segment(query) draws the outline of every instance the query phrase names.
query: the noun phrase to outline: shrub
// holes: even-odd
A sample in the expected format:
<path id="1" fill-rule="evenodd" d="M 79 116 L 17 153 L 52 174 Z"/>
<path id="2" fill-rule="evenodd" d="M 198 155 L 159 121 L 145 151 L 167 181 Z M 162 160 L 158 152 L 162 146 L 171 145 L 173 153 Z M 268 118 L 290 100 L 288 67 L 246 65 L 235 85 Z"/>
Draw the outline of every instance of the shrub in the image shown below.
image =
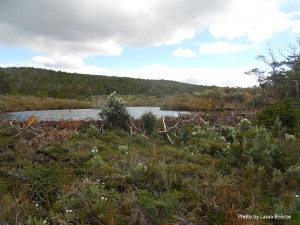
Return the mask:
<path id="1" fill-rule="evenodd" d="M 235 142 L 237 138 L 236 139 L 237 132 L 235 128 L 233 127 L 224 125 L 220 127 L 220 135 L 224 137 L 226 140 L 227 141 L 231 142 Z"/>
<path id="2" fill-rule="evenodd" d="M 130 115 L 129 114 L 126 108 L 126 103 L 123 99 L 119 98 L 116 97 L 116 92 L 113 92 L 108 98 L 104 106 L 99 114 L 99 115 L 105 122 L 109 127 L 117 127 L 125 129 L 128 127 L 128 123 Z"/>
<path id="3" fill-rule="evenodd" d="M 141 127 L 145 132 L 147 134 L 152 134 L 154 131 L 156 126 L 157 120 L 156 116 L 151 112 L 150 112 L 143 114 L 141 118 Z"/>
<path id="4" fill-rule="evenodd" d="M 242 119 L 237 125 L 238 130 L 242 132 L 248 131 L 251 127 L 251 122 L 247 119 Z"/>
<path id="5" fill-rule="evenodd" d="M 299 125 L 300 117 L 300 109 L 298 104 L 290 99 L 285 99 L 285 100 L 273 103 L 266 106 L 258 116 L 257 119 L 258 124 L 261 124 L 269 128 L 272 128 L 276 119 L 278 117 L 283 127 L 286 127 L 288 133 L 293 134 L 300 135 L 300 123 Z"/>
<path id="6" fill-rule="evenodd" d="M 259 93 L 258 93 L 256 94 L 255 94 L 251 100 L 252 106 L 256 108 L 263 107 L 261 106 L 265 105 L 265 101 L 263 95 Z"/>

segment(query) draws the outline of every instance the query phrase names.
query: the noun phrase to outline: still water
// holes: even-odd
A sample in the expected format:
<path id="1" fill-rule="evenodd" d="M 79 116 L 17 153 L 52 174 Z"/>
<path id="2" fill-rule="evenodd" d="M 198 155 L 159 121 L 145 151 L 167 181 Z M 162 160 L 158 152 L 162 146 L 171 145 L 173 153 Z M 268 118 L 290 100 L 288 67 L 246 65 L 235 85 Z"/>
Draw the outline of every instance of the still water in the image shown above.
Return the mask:
<path id="1" fill-rule="evenodd" d="M 0 113 L 0 120 L 14 120 L 18 121 L 27 120 L 28 116 L 33 115 L 37 117 L 39 121 L 52 121 L 64 119 L 67 120 L 90 120 L 88 119 L 97 120 L 101 118 L 97 114 L 101 111 L 98 109 L 74 109 L 70 110 L 49 110 L 27 111 L 16 112 L 4 113 Z M 151 112 L 158 117 L 167 116 L 178 116 L 179 113 L 187 113 L 189 112 L 170 111 L 166 110 L 162 110 L 158 107 L 127 107 L 129 112 L 132 117 L 137 118 L 141 117 L 144 113 Z"/>

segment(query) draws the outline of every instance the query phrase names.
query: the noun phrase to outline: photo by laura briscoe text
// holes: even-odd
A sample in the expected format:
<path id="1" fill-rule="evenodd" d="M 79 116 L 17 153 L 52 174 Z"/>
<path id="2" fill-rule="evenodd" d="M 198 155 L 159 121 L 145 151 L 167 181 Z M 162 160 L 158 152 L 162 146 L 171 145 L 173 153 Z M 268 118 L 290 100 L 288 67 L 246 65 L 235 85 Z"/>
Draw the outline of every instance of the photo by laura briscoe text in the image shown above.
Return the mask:
<path id="1" fill-rule="evenodd" d="M 237 215 L 238 219 L 245 220 L 291 220 L 292 218 L 293 217 L 289 214 L 239 214 Z"/>

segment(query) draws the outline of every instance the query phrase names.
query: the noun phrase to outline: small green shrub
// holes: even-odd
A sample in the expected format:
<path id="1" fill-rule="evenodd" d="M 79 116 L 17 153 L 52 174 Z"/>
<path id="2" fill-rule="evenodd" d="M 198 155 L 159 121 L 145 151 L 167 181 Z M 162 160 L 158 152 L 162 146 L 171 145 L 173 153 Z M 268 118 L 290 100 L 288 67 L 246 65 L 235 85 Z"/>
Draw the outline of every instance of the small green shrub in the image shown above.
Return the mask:
<path id="1" fill-rule="evenodd" d="M 152 134 L 154 131 L 156 126 L 157 120 L 156 116 L 151 112 L 150 112 L 143 114 L 141 118 L 141 127 L 145 132 L 147 134 Z"/>
<path id="2" fill-rule="evenodd" d="M 242 119 L 237 125 L 238 132 L 239 131 L 244 132 L 249 130 L 251 127 L 251 122 L 247 119 Z"/>
<path id="3" fill-rule="evenodd" d="M 118 127 L 123 129 L 127 129 L 128 127 L 128 123 L 130 115 L 129 114 L 126 107 L 126 103 L 123 99 L 119 98 L 116 97 L 116 92 L 113 92 L 108 98 L 104 106 L 99 114 L 99 115 L 106 123 L 109 127 Z"/>
<path id="4" fill-rule="evenodd" d="M 236 134 L 237 136 L 236 132 L 237 133 L 235 128 L 230 126 L 221 126 L 220 129 L 220 135 L 224 137 L 226 141 L 232 142 L 236 142 L 237 139 Z"/>
<path id="5" fill-rule="evenodd" d="M 125 154 L 128 154 L 128 147 L 125 145 L 119 145 L 118 148 L 119 151 Z"/>

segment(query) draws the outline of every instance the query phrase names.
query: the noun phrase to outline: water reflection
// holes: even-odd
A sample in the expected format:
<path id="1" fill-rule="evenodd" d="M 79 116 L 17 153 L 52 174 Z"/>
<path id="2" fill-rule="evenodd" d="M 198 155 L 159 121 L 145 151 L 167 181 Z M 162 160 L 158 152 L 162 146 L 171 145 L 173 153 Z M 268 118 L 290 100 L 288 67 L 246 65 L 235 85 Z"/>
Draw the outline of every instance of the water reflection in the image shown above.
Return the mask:
<path id="1" fill-rule="evenodd" d="M 98 115 L 100 109 L 77 109 L 67 110 L 48 110 L 30 111 L 26 111 L 6 113 L 0 113 L 0 119 L 5 120 L 12 120 L 21 121 L 27 119 L 31 115 L 35 115 L 39 121 L 44 121 L 59 120 L 63 119 L 67 120 L 71 119 L 74 120 L 90 120 L 88 119 L 96 120 L 100 119 Z M 145 113 L 150 111 L 158 117 L 167 116 L 177 116 L 180 112 L 176 111 L 172 111 L 162 110 L 158 107 L 127 107 L 128 110 L 131 116 L 135 118 L 139 118 Z M 181 112 L 183 113 L 189 113 L 187 112 Z"/>

